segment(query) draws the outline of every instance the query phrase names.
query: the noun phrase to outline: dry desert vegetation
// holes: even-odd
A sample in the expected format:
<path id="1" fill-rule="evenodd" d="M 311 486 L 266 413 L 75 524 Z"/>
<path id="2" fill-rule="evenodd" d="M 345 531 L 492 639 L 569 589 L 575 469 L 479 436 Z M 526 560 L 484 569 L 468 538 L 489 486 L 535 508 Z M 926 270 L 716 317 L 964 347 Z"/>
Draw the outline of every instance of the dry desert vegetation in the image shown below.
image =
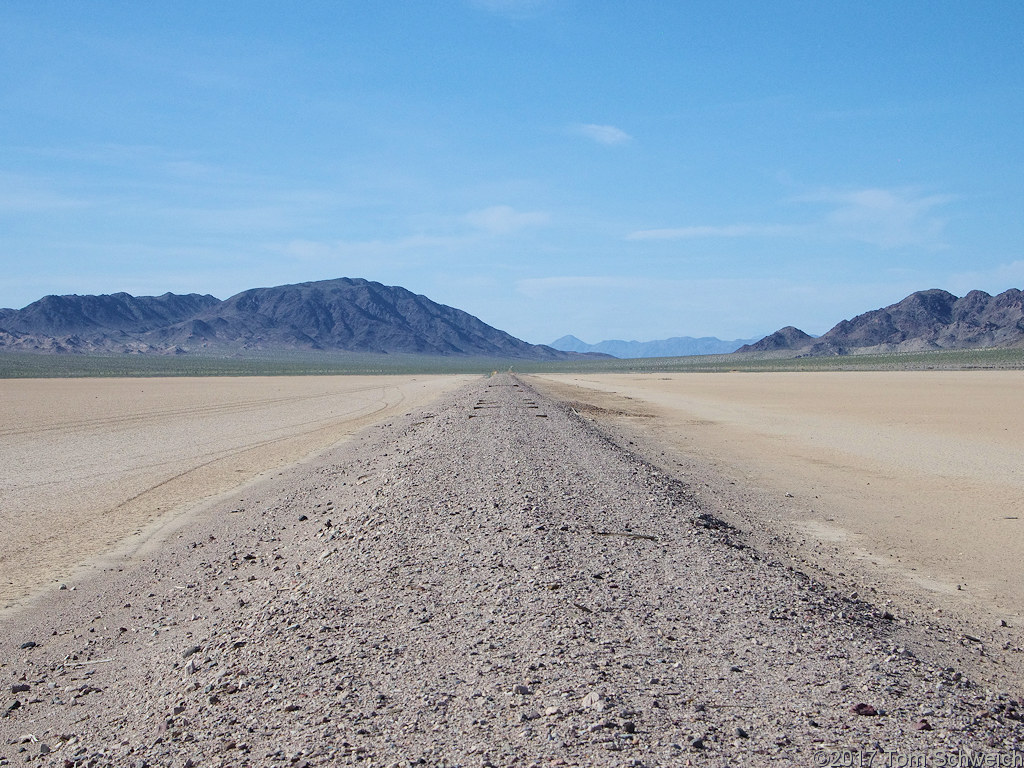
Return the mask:
<path id="1" fill-rule="evenodd" d="M 0 671 L 4 675 L 0 764 L 80 766 L 587 766 L 953 764 L 962 756 L 1012 760 L 1023 749 L 1019 617 L 1020 374 L 827 374 L 444 378 L 2 382 L 5 432 L 2 575 L 11 605 L 0 619 Z"/>

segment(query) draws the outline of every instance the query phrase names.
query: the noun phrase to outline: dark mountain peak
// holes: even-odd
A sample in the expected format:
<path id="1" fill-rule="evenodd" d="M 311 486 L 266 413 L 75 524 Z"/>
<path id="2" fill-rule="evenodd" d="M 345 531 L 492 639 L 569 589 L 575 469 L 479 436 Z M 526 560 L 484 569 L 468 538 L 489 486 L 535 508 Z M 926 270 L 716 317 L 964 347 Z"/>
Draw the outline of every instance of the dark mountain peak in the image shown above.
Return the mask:
<path id="1" fill-rule="evenodd" d="M 939 289 L 930 289 L 913 293 L 889 309 L 892 312 L 900 311 L 911 314 L 919 321 L 945 325 L 951 321 L 953 307 L 959 298 L 947 291 Z"/>
<path id="2" fill-rule="evenodd" d="M 849 354 L 859 352 L 897 352 L 945 349 L 1024 346 L 1024 291 L 1010 289 L 994 297 L 983 291 L 975 290 L 960 298 L 945 290 L 931 289 L 913 293 L 893 305 L 861 314 L 851 319 L 842 321 L 818 339 L 783 332 L 797 329 L 783 329 L 740 351 L 788 350 L 816 356 Z"/>
<path id="3" fill-rule="evenodd" d="M 874 349 L 880 351 L 918 351 L 959 345 L 954 339 L 948 338 L 950 327 L 954 320 L 954 310 L 959 299 L 950 292 L 938 288 L 913 293 L 897 303 L 881 309 L 871 311 L 841 322 L 821 337 L 809 350 L 812 355 L 846 354 L 852 349 Z M 972 302 L 976 302 L 983 297 L 972 297 Z"/>
<path id="4" fill-rule="evenodd" d="M 793 326 L 786 326 L 755 343 L 742 346 L 736 351 L 741 353 L 746 352 L 773 352 L 783 350 L 800 350 L 815 340 L 812 336 Z"/>
<path id="5" fill-rule="evenodd" d="M 156 297 L 134 297 L 129 294 L 46 296 L 20 310 L 0 310 L 0 348 L 58 352 L 92 352 L 179 353 L 184 350 L 230 353 L 241 351 L 314 350 L 485 356 L 528 359 L 561 359 L 573 356 L 541 345 L 531 345 L 490 326 L 468 313 L 436 302 L 398 286 L 389 286 L 359 278 L 335 279 L 245 290 L 222 302 L 213 296 L 164 294 Z"/>
<path id="6" fill-rule="evenodd" d="M 565 354 L 544 346 L 528 344 L 488 325 L 464 311 L 440 304 L 404 288 L 356 278 L 336 279 L 246 290 L 197 315 L 214 329 L 215 337 L 207 340 L 221 342 L 233 339 L 248 347 L 278 344 L 327 350 L 446 355 L 485 355 L 520 358 L 563 358 Z"/>

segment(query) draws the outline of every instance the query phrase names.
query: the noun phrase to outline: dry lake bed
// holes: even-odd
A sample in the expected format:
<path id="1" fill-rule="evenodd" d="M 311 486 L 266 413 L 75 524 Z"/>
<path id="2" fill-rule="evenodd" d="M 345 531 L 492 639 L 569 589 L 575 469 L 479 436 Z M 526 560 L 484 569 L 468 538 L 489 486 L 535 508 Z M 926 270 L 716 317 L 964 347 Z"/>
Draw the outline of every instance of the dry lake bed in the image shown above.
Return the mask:
<path id="1" fill-rule="evenodd" d="M 784 535 L 799 554 L 876 586 L 883 585 L 895 599 L 916 601 L 923 607 L 1020 623 L 1024 615 L 1024 374 L 1018 371 L 870 372 L 596 375 L 551 375 L 538 378 L 538 385 L 564 398 L 582 401 L 580 411 L 602 422 L 614 422 L 631 433 L 639 450 L 647 439 L 646 453 L 691 481 L 706 503 L 746 528 L 764 528 Z"/>
<path id="2" fill-rule="evenodd" d="M 4 577 L 12 599 L 37 592 L 0 615 L 0 766 L 340 766 L 659 766 L 1008 764 L 1024 747 L 1020 625 L 1016 613 L 1019 410 L 1014 405 L 1020 376 L 969 373 L 667 376 L 238 379 L 9 382 L 4 391 Z"/>
<path id="3" fill-rule="evenodd" d="M 322 451 L 367 425 L 411 410 L 470 379 L 457 376 L 264 377 L 19 379 L 0 380 L 0 531 L 0 609 L 48 584 L 67 579 L 77 565 L 117 548 L 142 546 L 152 533 L 203 500 L 234 489 L 256 478 Z"/>

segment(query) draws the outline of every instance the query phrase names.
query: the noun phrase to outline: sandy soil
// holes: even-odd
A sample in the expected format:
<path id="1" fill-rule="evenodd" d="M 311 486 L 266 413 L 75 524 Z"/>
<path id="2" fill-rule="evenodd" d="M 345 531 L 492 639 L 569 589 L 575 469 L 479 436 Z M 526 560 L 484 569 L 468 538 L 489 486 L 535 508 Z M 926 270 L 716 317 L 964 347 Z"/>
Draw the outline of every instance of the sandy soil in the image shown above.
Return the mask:
<path id="1" fill-rule="evenodd" d="M 368 768 L 540 766 L 1003 765 L 1024 749 L 1024 701 L 975 679 L 1021 649 L 999 650 L 998 631 L 970 639 L 933 621 L 920 622 L 808 577 L 704 509 L 692 494 L 694 478 L 682 481 L 616 444 L 589 421 L 509 375 L 469 383 L 420 410 L 388 420 L 314 458 L 256 482 L 236 496 L 209 503 L 152 550 L 74 581 L 75 590 L 54 590 L 0 623 L 0 765 L 197 768 L 356 766 Z"/>
<path id="2" fill-rule="evenodd" d="M 0 380 L 0 531 L 0 607 L 8 606 L 46 584 L 69 579 L 75 567 L 113 548 L 138 548 L 158 530 L 204 499 L 235 489 L 259 476 L 324 450 L 366 425 L 414 409 L 468 380 L 464 377 L 278 377 Z"/>
<path id="3" fill-rule="evenodd" d="M 819 373 L 544 376 L 538 383 L 582 404 L 579 410 L 607 423 L 616 421 L 637 439 L 648 437 L 647 455 L 692 478 L 708 504 L 744 527 L 774 530 L 796 546 L 797 555 L 880 588 L 899 603 L 914 602 L 925 609 L 955 612 L 983 624 L 1024 623 L 1024 377 L 1020 372 L 969 372 Z"/>

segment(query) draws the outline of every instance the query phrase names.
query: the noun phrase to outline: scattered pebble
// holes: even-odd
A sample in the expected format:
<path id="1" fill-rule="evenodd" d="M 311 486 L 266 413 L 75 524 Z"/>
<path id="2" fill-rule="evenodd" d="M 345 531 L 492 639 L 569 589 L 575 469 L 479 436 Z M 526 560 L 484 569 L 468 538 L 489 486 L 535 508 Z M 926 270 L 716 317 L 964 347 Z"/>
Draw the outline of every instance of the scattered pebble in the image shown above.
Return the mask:
<path id="1" fill-rule="evenodd" d="M 825 744 L 901 744 L 913 733 L 915 748 L 1015 743 L 1024 707 L 947 666 L 934 666 L 907 650 L 910 619 L 869 604 L 870 590 L 834 590 L 755 548 L 741 531 L 697 505 L 687 479 L 652 467 L 561 405 L 549 402 L 511 375 L 501 373 L 439 400 L 430 411 L 376 426 L 348 443 L 246 490 L 244 510 L 237 497 L 181 528 L 185 536 L 84 588 L 54 601 L 66 604 L 25 624 L 0 622 L 0 637 L 36 636 L 46 643 L 32 654 L 18 654 L 12 639 L 1 661 L 12 695 L 0 720 L 0 757 L 23 748 L 35 763 L 106 766 L 414 766 L 591 765 L 601 768 L 692 764 L 713 758 L 716 765 L 810 764 Z M 978 654 L 961 629 L 941 636 L 959 652 Z M 308 510 L 333 518 L 307 528 Z"/>

